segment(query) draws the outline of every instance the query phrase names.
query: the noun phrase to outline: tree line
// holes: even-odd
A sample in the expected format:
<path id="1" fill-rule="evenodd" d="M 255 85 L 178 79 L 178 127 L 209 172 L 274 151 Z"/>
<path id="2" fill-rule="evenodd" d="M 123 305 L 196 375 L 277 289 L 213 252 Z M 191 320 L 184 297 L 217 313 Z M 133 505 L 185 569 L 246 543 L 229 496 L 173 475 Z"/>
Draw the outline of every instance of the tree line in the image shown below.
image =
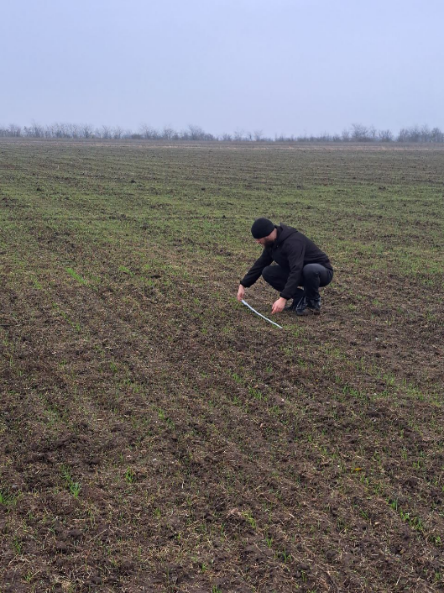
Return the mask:
<path id="1" fill-rule="evenodd" d="M 378 130 L 372 126 L 366 126 L 362 124 L 353 124 L 348 128 L 343 130 L 341 134 L 330 134 L 326 132 L 318 135 L 287 136 L 283 134 L 276 135 L 272 138 L 265 136 L 261 130 L 250 132 L 242 130 L 237 130 L 233 133 L 225 133 L 219 136 L 206 132 L 198 125 L 189 125 L 185 130 L 177 131 L 167 125 L 160 130 L 146 124 L 141 125 L 137 132 L 117 126 L 108 126 L 104 125 L 98 128 L 88 124 L 77 124 L 57 123 L 44 126 L 33 122 L 31 125 L 22 127 L 15 124 L 0 127 L 0 137 L 55 139 L 94 139 L 117 140 L 123 139 L 146 140 L 210 141 L 220 141 L 224 142 L 237 141 L 260 142 L 383 142 L 444 143 L 444 133 L 437 127 L 431 128 L 426 125 L 420 126 L 416 125 L 406 128 L 402 128 L 396 136 L 388 129 Z"/>

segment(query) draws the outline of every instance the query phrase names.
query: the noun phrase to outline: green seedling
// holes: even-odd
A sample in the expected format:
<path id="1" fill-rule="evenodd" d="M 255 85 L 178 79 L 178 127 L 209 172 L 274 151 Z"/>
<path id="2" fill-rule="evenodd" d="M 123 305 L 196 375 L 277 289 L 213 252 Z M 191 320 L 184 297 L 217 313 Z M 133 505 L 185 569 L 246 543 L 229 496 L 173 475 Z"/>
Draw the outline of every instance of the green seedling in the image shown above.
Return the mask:
<path id="1" fill-rule="evenodd" d="M 17 500 L 17 496 L 12 494 L 8 491 L 4 489 L 0 489 L 0 505 L 4 506 L 5 507 L 10 507 L 15 505 Z"/>
<path id="2" fill-rule="evenodd" d="M 84 285 L 88 284 L 87 283 L 81 276 L 76 273 L 73 269 L 68 267 L 66 270 L 70 276 L 76 280 L 78 282 Z"/>
<path id="3" fill-rule="evenodd" d="M 132 277 L 134 276 L 134 274 L 130 269 L 125 266 L 122 265 L 118 267 L 119 271 L 123 272 L 127 274 Z"/>
<path id="4" fill-rule="evenodd" d="M 130 468 L 128 468 L 125 473 L 125 481 L 130 484 L 134 483 L 136 480 L 136 475 L 134 471 Z"/>
<path id="5" fill-rule="evenodd" d="M 69 469 L 65 465 L 62 469 L 62 476 L 65 482 L 65 484 L 69 492 L 76 498 L 79 496 L 81 490 L 81 486 L 79 482 L 74 482 Z"/>
<path id="6" fill-rule="evenodd" d="M 243 515 L 252 528 L 253 528 L 255 531 L 257 526 L 256 521 L 250 511 L 246 512 L 244 512 Z"/>
<path id="7" fill-rule="evenodd" d="M 261 400 L 263 399 L 263 396 L 260 390 L 257 389 L 252 387 L 249 387 L 249 394 L 256 399 Z"/>
<path id="8" fill-rule="evenodd" d="M 23 545 L 19 538 L 17 536 L 13 538 L 13 546 L 15 551 L 17 555 L 20 555 L 22 552 Z"/>

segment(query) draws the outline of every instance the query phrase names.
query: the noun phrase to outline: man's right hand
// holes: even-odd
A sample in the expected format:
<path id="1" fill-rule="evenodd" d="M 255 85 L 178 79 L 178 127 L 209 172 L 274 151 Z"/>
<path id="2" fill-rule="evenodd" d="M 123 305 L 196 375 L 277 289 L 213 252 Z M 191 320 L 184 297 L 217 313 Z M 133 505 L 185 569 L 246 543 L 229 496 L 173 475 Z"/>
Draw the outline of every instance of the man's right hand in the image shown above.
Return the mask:
<path id="1" fill-rule="evenodd" d="M 239 285 L 239 287 L 237 295 L 237 299 L 239 302 L 243 300 L 245 296 L 245 288 L 243 285 Z"/>

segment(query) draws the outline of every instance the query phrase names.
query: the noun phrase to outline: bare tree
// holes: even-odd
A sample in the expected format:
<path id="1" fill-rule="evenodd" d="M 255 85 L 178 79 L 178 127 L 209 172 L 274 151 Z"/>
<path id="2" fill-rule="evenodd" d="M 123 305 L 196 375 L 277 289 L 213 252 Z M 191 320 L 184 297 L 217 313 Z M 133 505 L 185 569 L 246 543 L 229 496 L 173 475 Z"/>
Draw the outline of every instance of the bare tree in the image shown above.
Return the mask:
<path id="1" fill-rule="evenodd" d="M 116 126 L 112 131 L 112 135 L 113 139 L 121 139 L 124 132 L 123 128 L 119 127 L 121 126 Z"/>
<path id="2" fill-rule="evenodd" d="M 421 138 L 421 132 L 420 128 L 416 125 L 417 126 L 413 126 L 409 131 L 409 140 L 413 142 L 419 142 Z"/>
<path id="3" fill-rule="evenodd" d="M 31 126 L 29 127 L 25 127 L 24 130 L 25 135 L 30 137 L 39 138 L 43 138 L 45 134 L 45 131 L 43 127 L 35 122 L 32 122 Z"/>
<path id="4" fill-rule="evenodd" d="M 430 130 L 428 126 L 429 125 L 423 125 L 420 131 L 420 141 L 423 142 L 430 142 L 431 134 Z"/>
<path id="5" fill-rule="evenodd" d="M 164 126 L 162 133 L 162 137 L 167 140 L 171 140 L 174 136 L 175 134 L 175 130 L 169 126 Z"/>
<path id="6" fill-rule="evenodd" d="M 382 142 L 389 142 L 393 141 L 393 136 L 392 132 L 388 129 L 386 130 L 380 130 L 378 133 L 378 139 Z"/>
<path id="7" fill-rule="evenodd" d="M 331 135 L 327 132 L 323 132 L 317 139 L 317 140 L 323 142 L 328 142 L 332 140 Z"/>
<path id="8" fill-rule="evenodd" d="M 69 125 L 70 133 L 72 138 L 77 139 L 82 137 L 82 129 L 80 125 L 76 124 L 71 124 Z"/>
<path id="9" fill-rule="evenodd" d="M 236 141 L 240 141 L 245 140 L 244 131 L 240 129 L 236 129 L 234 133 L 234 140 Z"/>
<path id="10" fill-rule="evenodd" d="M 421 138 L 421 131 L 417 125 L 410 128 L 405 128 L 401 129 L 398 135 L 397 140 L 399 142 L 419 142 Z"/>
<path id="11" fill-rule="evenodd" d="M 67 138 L 72 137 L 72 132 L 71 128 L 73 127 L 68 124 L 60 123 L 56 123 L 51 126 L 47 126 L 47 132 L 49 137 L 60 138 Z"/>
<path id="12" fill-rule="evenodd" d="M 351 125 L 351 136 L 352 140 L 360 142 L 364 141 L 368 141 L 370 138 L 369 131 L 367 127 L 361 124 L 355 123 Z"/>
<path id="13" fill-rule="evenodd" d="M 402 128 L 396 138 L 389 129 L 385 129 L 377 131 L 374 126 L 368 127 L 355 122 L 349 129 L 344 129 L 342 134 L 331 134 L 324 132 L 317 136 L 305 134 L 296 138 L 292 135 L 276 134 L 274 138 L 264 137 L 262 130 L 256 130 L 252 133 L 238 128 L 233 134 L 224 133 L 217 137 L 204 131 L 202 127 L 190 124 L 186 130 L 178 132 L 169 126 L 165 126 L 161 132 L 146 124 L 141 125 L 139 133 L 134 133 L 130 130 L 117 126 L 113 128 L 104 125 L 95 131 L 91 125 L 85 124 L 54 123 L 50 125 L 42 126 L 33 121 L 31 125 L 23 128 L 13 123 L 8 126 L 0 126 L 0 137 L 18 137 L 22 136 L 38 138 L 91 138 L 96 137 L 106 139 L 157 139 L 162 138 L 167 140 L 228 141 L 233 141 L 304 142 L 347 142 L 351 140 L 362 142 L 374 141 L 385 142 L 391 142 L 395 140 L 399 142 L 419 142 L 444 143 L 444 132 L 437 127 L 430 129 L 428 125 L 415 125 L 408 128 Z"/>
<path id="14" fill-rule="evenodd" d="M 93 131 L 94 133 L 93 127 L 89 124 L 83 124 L 80 126 L 81 130 L 81 134 L 83 138 L 88 139 L 93 137 Z"/>
<path id="15" fill-rule="evenodd" d="M 397 140 L 399 142 L 444 142 L 444 135 L 439 128 L 436 127 L 431 130 L 427 125 L 423 125 L 420 129 L 420 127 L 416 125 L 409 128 L 405 128 L 401 129 L 398 135 Z"/>
<path id="16" fill-rule="evenodd" d="M 101 138 L 106 139 L 111 139 L 113 135 L 113 131 L 112 130 L 109 126 L 105 125 L 102 125 L 101 130 L 98 132 Z"/>
<path id="17" fill-rule="evenodd" d="M 263 138 L 263 131 L 261 130 L 257 130 L 253 132 L 254 140 L 258 142 L 262 140 Z"/>
<path id="18" fill-rule="evenodd" d="M 157 131 L 151 126 L 147 124 L 142 124 L 140 127 L 140 132 L 144 139 L 156 139 L 160 137 L 160 135 L 158 131 Z"/>
<path id="19" fill-rule="evenodd" d="M 444 133 L 437 127 L 436 127 L 431 130 L 431 141 L 434 142 L 439 143 L 443 143 L 444 141 Z"/>
<path id="20" fill-rule="evenodd" d="M 188 138 L 186 139 L 195 140 L 201 140 L 205 138 L 205 133 L 203 129 L 199 126 L 191 124 L 188 127 Z"/>
<path id="21" fill-rule="evenodd" d="M 408 131 L 406 128 L 402 128 L 399 132 L 397 138 L 396 137 L 397 142 L 407 142 L 408 140 Z"/>
<path id="22" fill-rule="evenodd" d="M 7 131 L 9 136 L 16 137 L 20 137 L 21 135 L 21 127 L 15 124 L 10 124 Z"/>

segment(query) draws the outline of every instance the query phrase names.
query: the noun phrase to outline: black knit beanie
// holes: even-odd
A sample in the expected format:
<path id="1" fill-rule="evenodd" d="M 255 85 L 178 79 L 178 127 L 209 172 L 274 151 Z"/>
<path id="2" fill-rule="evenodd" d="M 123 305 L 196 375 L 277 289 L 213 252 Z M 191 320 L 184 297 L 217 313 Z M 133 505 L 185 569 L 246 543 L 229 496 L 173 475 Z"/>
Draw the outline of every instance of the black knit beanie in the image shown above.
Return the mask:
<path id="1" fill-rule="evenodd" d="M 276 226 L 267 218 L 257 218 L 254 222 L 251 228 L 251 233 L 255 239 L 261 239 L 271 234 Z"/>

